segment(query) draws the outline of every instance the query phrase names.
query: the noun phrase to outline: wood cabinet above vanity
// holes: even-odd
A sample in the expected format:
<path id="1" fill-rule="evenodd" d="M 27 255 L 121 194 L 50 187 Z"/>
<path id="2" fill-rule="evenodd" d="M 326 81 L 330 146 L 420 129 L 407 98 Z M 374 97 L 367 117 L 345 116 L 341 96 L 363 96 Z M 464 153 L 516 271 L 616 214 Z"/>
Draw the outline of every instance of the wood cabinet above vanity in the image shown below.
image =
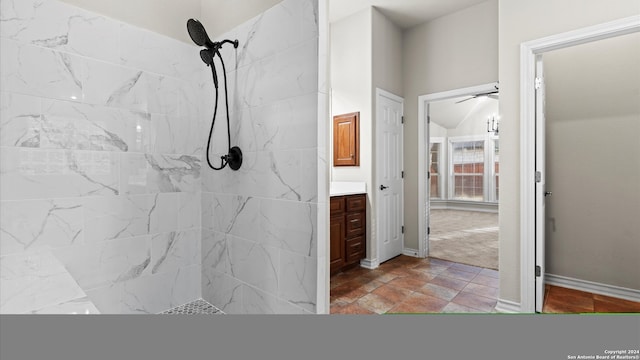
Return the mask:
<path id="1" fill-rule="evenodd" d="M 334 274 L 345 269 L 357 266 L 366 255 L 366 194 L 356 194 L 354 195 L 332 196 L 330 199 L 330 274 Z"/>

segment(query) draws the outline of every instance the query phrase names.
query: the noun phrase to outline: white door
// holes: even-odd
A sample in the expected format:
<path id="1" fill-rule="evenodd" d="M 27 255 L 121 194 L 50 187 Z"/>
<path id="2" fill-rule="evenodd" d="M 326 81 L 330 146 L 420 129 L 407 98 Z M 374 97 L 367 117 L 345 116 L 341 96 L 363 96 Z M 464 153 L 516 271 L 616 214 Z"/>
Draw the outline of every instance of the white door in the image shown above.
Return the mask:
<path id="1" fill-rule="evenodd" d="M 546 221 L 545 206 L 545 197 L 551 193 L 546 194 L 545 147 L 545 93 L 542 56 L 540 54 L 536 59 L 536 91 L 535 95 L 536 109 L 536 152 L 535 163 L 536 175 L 535 196 L 536 212 L 535 247 L 536 251 L 535 260 L 536 267 L 535 276 L 535 312 L 542 312 L 545 287 L 544 288 L 545 263 L 544 259 L 545 251 L 545 225 Z"/>
<path id="2" fill-rule="evenodd" d="M 403 99 L 390 93 L 377 89 L 376 143 L 374 147 L 376 151 L 376 180 L 375 185 L 377 214 L 376 218 L 377 226 L 378 259 L 380 263 L 401 254 L 403 250 L 403 144 Z"/>

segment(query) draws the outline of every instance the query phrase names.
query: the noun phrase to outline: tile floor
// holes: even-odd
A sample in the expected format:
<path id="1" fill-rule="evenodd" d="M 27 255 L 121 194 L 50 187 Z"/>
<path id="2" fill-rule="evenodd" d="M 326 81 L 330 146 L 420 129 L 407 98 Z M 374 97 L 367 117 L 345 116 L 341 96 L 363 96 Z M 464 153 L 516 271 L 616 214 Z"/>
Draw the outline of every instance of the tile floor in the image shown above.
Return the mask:
<path id="1" fill-rule="evenodd" d="M 167 310 L 160 314 L 177 314 L 200 315 L 204 315 L 225 314 L 213 305 L 202 299 L 198 299 L 189 303 Z"/>
<path id="2" fill-rule="evenodd" d="M 636 302 L 577 290 L 550 285 L 546 285 L 545 294 L 545 299 L 543 307 L 543 313 L 640 313 L 640 302 Z"/>
<path id="3" fill-rule="evenodd" d="M 371 314 L 394 313 L 486 313 L 493 312 L 497 301 L 498 291 L 498 271 L 431 258 L 423 259 L 401 255 L 382 264 L 377 269 L 371 270 L 359 267 L 333 275 L 330 280 L 330 314 Z"/>

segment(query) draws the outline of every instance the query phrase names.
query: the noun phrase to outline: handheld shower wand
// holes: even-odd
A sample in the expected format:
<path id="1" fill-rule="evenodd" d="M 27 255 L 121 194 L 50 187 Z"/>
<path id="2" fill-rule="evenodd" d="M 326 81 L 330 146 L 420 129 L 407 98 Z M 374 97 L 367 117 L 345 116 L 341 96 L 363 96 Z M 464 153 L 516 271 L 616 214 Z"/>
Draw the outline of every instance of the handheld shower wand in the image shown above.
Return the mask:
<path id="1" fill-rule="evenodd" d="M 229 113 L 226 70 L 225 65 L 219 50 L 225 44 L 230 42 L 236 49 L 239 44 L 238 40 L 233 41 L 226 39 L 219 42 L 214 42 L 210 40 L 203 25 L 197 20 L 190 18 L 187 22 L 187 29 L 190 36 L 194 43 L 200 46 L 204 46 L 207 48 L 200 51 L 200 56 L 202 60 L 207 66 L 211 67 L 213 81 L 215 89 L 215 96 L 214 113 L 207 143 L 206 156 L 207 162 L 210 167 L 215 170 L 222 170 L 227 164 L 233 170 L 237 170 L 241 167 L 243 158 L 241 149 L 237 146 L 231 147 L 230 138 Z M 227 128 L 228 154 L 221 156 L 221 164 L 218 168 L 212 164 L 210 158 L 210 148 L 213 131 L 217 114 L 219 91 L 218 77 L 214 60 L 217 55 L 221 64 L 224 82 Z"/>

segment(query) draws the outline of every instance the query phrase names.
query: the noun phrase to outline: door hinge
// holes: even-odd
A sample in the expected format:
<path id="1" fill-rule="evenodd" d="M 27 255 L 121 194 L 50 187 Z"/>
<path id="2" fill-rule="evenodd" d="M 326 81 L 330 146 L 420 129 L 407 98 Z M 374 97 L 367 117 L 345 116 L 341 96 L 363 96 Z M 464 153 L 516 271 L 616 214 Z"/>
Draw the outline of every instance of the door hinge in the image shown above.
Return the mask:
<path id="1" fill-rule="evenodd" d="M 542 78 L 538 77 L 536 77 L 535 80 L 535 89 L 537 90 L 541 88 L 542 84 Z"/>
<path id="2" fill-rule="evenodd" d="M 429 236 L 430 232 L 430 227 L 428 227 L 427 229 L 427 233 Z"/>
<path id="3" fill-rule="evenodd" d="M 535 275 L 536 277 L 540 277 L 541 275 L 541 268 L 540 266 L 536 266 L 535 269 Z"/>
<path id="4" fill-rule="evenodd" d="M 404 171 L 401 171 L 401 178 L 404 178 Z"/>
<path id="5" fill-rule="evenodd" d="M 428 175 L 427 178 L 430 179 L 430 172 L 428 172 L 427 175 Z"/>
<path id="6" fill-rule="evenodd" d="M 401 231 L 404 235 L 404 226 L 401 227 Z"/>
<path id="7" fill-rule="evenodd" d="M 537 183 L 541 182 L 542 178 L 542 175 L 540 171 L 536 171 L 535 176 L 535 180 Z"/>
<path id="8" fill-rule="evenodd" d="M 401 123 L 404 124 L 404 116 L 401 116 Z"/>
<path id="9" fill-rule="evenodd" d="M 427 119 L 427 123 L 430 123 L 430 117 L 428 114 Z"/>

